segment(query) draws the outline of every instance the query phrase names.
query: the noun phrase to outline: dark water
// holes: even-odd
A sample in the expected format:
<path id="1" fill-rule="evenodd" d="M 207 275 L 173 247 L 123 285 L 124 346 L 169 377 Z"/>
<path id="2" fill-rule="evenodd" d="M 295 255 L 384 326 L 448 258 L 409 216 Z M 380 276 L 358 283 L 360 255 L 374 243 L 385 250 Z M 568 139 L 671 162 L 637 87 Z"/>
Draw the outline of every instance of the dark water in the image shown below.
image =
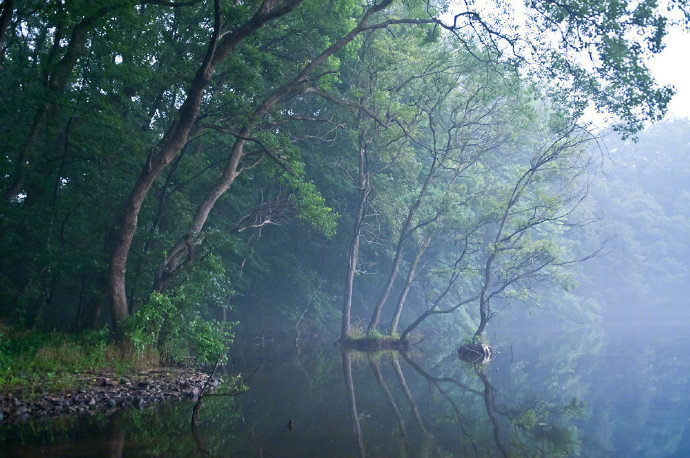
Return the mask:
<path id="1" fill-rule="evenodd" d="M 293 346 L 291 342 L 258 342 L 235 346 L 230 371 L 251 375 L 250 390 L 236 397 L 208 397 L 204 402 L 196 432 L 191 429 L 192 403 L 169 404 L 155 409 L 122 411 L 107 417 L 103 415 L 0 428 L 0 456 L 192 456 L 323 457 L 526 456 L 641 457 L 690 456 L 690 333 L 682 327 L 638 327 L 617 329 L 581 329 L 549 333 L 504 332 L 491 338 L 500 352 L 487 366 L 473 367 L 460 362 L 455 354 L 456 341 L 425 342 L 407 356 L 389 352 L 370 354 L 340 352 L 330 344 Z"/>

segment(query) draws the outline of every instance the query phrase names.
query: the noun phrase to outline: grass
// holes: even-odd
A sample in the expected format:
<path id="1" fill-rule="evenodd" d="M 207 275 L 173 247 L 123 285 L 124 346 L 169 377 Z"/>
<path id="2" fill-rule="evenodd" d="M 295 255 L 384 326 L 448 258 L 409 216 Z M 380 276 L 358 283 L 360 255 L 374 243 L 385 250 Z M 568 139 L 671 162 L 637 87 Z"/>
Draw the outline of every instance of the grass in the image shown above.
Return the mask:
<path id="1" fill-rule="evenodd" d="M 400 336 L 396 333 L 390 334 L 385 334 L 378 330 L 367 331 L 366 333 L 362 327 L 352 326 L 350 331 L 350 335 L 347 340 L 377 340 L 381 341 L 392 340 L 399 340 Z"/>
<path id="2" fill-rule="evenodd" d="M 5 326 L 0 326 L 0 391 L 27 391 L 31 393 L 38 391 L 61 391 L 77 389 L 87 383 L 90 373 L 105 372 L 121 375 L 133 371 L 158 365 L 159 354 L 138 354 L 130 343 L 109 343 L 110 337 L 108 330 L 89 331 L 78 334 L 46 333 L 13 330 Z"/>

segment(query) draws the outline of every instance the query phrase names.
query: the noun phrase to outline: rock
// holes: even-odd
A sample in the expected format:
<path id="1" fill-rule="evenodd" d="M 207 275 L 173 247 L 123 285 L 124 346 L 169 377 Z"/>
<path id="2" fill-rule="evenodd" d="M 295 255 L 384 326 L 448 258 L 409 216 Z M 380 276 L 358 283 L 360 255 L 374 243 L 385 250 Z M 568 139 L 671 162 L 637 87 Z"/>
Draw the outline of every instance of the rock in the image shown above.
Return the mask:
<path id="1" fill-rule="evenodd" d="M 177 371 L 158 371 L 129 377 L 113 377 L 103 374 L 88 375 L 84 378 L 90 382 L 75 392 L 62 394 L 54 392 L 45 392 L 27 402 L 13 393 L 0 393 L 0 425 L 28 420 L 49 419 L 57 416 L 66 415 L 94 414 L 101 411 L 107 415 L 122 407 L 135 407 L 141 409 L 153 404 L 168 401 L 182 401 L 191 397 L 197 400 L 208 377 L 206 374 Z M 208 382 L 208 389 L 216 389 L 223 381 L 215 377 Z M 43 388 L 38 386 L 34 395 Z"/>
<path id="2" fill-rule="evenodd" d="M 486 344 L 480 343 L 469 343 L 461 346 L 458 350 L 458 354 L 461 360 L 467 363 L 476 364 L 483 364 L 487 363 L 492 359 L 493 353 L 493 348 Z"/>

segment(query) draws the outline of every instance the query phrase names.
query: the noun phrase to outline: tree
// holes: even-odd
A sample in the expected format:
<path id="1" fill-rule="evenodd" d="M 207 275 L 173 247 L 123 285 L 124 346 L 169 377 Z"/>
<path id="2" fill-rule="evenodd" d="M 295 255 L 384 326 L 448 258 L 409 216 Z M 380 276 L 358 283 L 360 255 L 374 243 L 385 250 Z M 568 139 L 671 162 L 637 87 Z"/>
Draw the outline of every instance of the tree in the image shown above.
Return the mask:
<path id="1" fill-rule="evenodd" d="M 416 306 L 427 287 L 429 304 L 441 297 L 440 307 L 449 307 L 458 288 L 470 291 L 480 281 L 467 270 L 478 262 L 489 222 L 476 220 L 480 207 L 500 207 L 487 192 L 492 175 L 481 160 L 455 178 L 449 150 L 437 139 L 451 134 L 452 100 L 469 99 L 484 75 L 533 87 L 534 95 L 573 120 L 590 101 L 618 117 L 618 128 L 627 135 L 662 114 L 671 91 L 655 86 L 642 62 L 661 49 L 663 33 L 672 24 L 650 0 L 632 6 L 615 2 L 533 2 L 525 7 L 524 21 L 536 27 L 511 28 L 511 19 L 524 17 L 483 5 L 450 6 L 444 2 L 382 0 L 372 3 L 357 1 L 274 0 L 239 2 L 188 0 L 109 1 L 99 4 L 4 0 L 0 7 L 0 184 L 4 198 L 0 204 L 0 227 L 7 240 L 0 277 L 3 314 L 36 326 L 53 326 L 58 315 L 78 327 L 96 323 L 108 297 L 115 323 L 146 302 L 152 290 L 177 292 L 191 266 L 217 254 L 238 298 L 258 292 L 258 278 L 273 267 L 283 273 L 285 262 L 267 252 L 300 236 L 295 226 L 318 230 L 307 238 L 343 257 L 359 239 L 348 302 L 360 313 L 362 297 L 376 295 L 381 305 L 372 304 L 372 330 L 391 312 L 391 330 L 423 313 Z M 301 267 L 294 272 L 323 289 L 323 298 L 340 294 L 330 276 L 347 277 L 347 262 L 329 272 L 330 257 L 318 263 L 291 249 L 289 258 Z M 357 178 L 351 187 L 334 179 L 333 170 L 358 176 L 360 157 L 369 168 L 368 191 L 364 196 Z M 485 146 L 502 142 L 499 129 L 487 129 L 478 137 Z M 490 84 L 478 102 L 500 101 L 501 84 Z M 510 147 L 483 156 L 495 172 Z M 458 81 L 457 93 L 446 103 L 442 96 Z M 280 224 L 285 237 L 267 228 Z M 468 87 L 463 79 L 471 74 L 477 79 Z M 355 225 L 363 200 L 362 225 Z"/>
<path id="2" fill-rule="evenodd" d="M 493 183 L 477 203 L 475 222 L 465 234 L 462 252 L 454 261 L 444 288 L 436 294 L 426 310 L 401 334 L 402 339 L 431 315 L 451 313 L 468 304 L 478 301 L 479 321 L 474 337 L 481 337 L 489 321 L 497 312 L 492 310 L 491 303 L 494 298 L 519 294 L 523 287 L 533 281 L 546 280 L 558 281 L 556 270 L 592 257 L 598 250 L 580 258 L 569 258 L 566 249 L 553 241 L 562 227 L 575 227 L 581 223 L 576 218 L 576 210 L 586 196 L 587 181 L 583 180 L 588 164 L 582 148 L 591 138 L 587 132 L 564 121 L 557 113 L 543 121 L 527 124 L 533 136 L 526 143 L 518 142 L 512 155 L 504 149 L 487 161 L 486 168 L 491 173 L 486 183 Z M 462 272 L 474 271 L 473 280 L 463 283 L 454 304 L 442 307 L 441 302 L 456 287 Z M 469 244 L 475 245 L 473 258 L 466 259 Z M 467 263 L 461 271 L 460 263 Z M 532 152 L 524 155 L 524 149 Z M 512 156 L 512 160 L 502 161 Z"/>
<path id="3" fill-rule="evenodd" d="M 224 31 L 220 1 L 215 0 L 213 31 L 204 57 L 191 82 L 184 101 L 162 139 L 152 150 L 143 169 L 129 195 L 111 259 L 109 278 L 109 295 L 113 320 L 119 322 L 128 315 L 125 282 L 127 257 L 137 226 L 138 215 L 144 200 L 154 182 L 166 166 L 176 157 L 187 142 L 193 126 L 198 116 L 204 94 L 216 68 L 240 42 L 267 23 L 290 12 L 299 4 L 302 0 L 288 0 L 277 3 L 267 0 L 262 3 L 250 19 L 232 31 Z M 208 211 L 202 208 L 201 214 Z"/>

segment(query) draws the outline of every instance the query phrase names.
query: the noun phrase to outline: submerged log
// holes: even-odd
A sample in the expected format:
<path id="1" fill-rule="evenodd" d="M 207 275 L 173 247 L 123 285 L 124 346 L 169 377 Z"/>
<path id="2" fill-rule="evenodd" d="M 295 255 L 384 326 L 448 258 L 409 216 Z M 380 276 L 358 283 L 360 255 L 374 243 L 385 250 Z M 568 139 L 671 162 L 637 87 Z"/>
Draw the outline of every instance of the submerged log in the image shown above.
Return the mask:
<path id="1" fill-rule="evenodd" d="M 342 339 L 336 342 L 337 346 L 342 349 L 350 349 L 362 351 L 396 350 L 403 351 L 409 349 L 409 344 L 407 340 L 393 339 L 386 339 L 367 338 L 363 339 Z"/>
<path id="2" fill-rule="evenodd" d="M 458 354 L 461 360 L 467 363 L 474 364 L 484 364 L 489 362 L 493 355 L 493 348 L 487 344 L 479 343 L 470 343 L 461 346 L 458 350 Z"/>

